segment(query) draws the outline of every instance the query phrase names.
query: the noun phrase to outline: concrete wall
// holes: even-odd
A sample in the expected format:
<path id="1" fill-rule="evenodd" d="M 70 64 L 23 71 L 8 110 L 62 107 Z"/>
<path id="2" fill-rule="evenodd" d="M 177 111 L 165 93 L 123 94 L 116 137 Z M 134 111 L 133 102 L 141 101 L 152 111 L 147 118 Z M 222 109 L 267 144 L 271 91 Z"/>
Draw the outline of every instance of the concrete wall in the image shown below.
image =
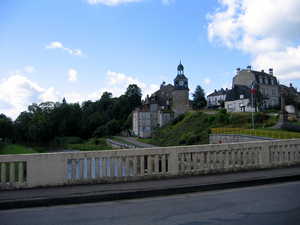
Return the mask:
<path id="1" fill-rule="evenodd" d="M 100 183 L 143 180 L 187 176 L 202 174 L 218 173 L 268 168 L 297 165 L 300 165 L 299 155 L 300 147 L 300 139 L 294 139 L 292 140 L 277 140 L 252 142 L 206 145 L 185 146 L 158 148 L 129 149 L 117 150 L 76 152 L 36 154 L 18 155 L 3 155 L 0 157 L 1 169 L 1 180 L 0 189 L 33 188 L 33 187 Z M 16 162 L 18 164 L 17 179 L 15 176 L 15 171 Z M 6 172 L 7 164 L 10 169 L 9 177 L 7 177 Z M 26 179 L 23 177 L 25 172 Z"/>
<path id="2" fill-rule="evenodd" d="M 219 144 L 221 140 L 221 143 L 230 143 L 247 142 L 251 142 L 269 140 L 276 140 L 278 139 L 263 137 L 246 135 L 228 134 L 210 134 L 210 144 Z"/>

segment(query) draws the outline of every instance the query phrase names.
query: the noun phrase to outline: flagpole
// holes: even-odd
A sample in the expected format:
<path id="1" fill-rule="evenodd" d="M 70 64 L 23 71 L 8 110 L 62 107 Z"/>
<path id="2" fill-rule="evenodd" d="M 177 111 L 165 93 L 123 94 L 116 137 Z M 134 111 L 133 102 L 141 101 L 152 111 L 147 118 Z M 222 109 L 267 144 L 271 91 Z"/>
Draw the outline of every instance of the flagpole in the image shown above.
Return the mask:
<path id="1" fill-rule="evenodd" d="M 254 103 L 253 99 L 254 91 L 253 80 L 252 82 L 251 89 L 252 103 L 252 128 L 254 131 Z"/>

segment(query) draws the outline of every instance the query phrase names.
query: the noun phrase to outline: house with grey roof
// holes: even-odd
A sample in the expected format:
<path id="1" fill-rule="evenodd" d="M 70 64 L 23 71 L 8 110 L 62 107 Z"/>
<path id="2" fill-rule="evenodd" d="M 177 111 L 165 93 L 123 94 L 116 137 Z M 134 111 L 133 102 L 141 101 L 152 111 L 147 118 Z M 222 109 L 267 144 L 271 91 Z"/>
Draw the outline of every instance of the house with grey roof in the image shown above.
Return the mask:
<path id="1" fill-rule="evenodd" d="M 251 84 L 253 80 L 254 85 L 257 84 L 259 85 L 259 90 L 263 96 L 267 96 L 266 97 L 263 102 L 261 109 L 266 109 L 280 104 L 280 89 L 279 84 L 276 77 L 274 76 L 272 67 L 269 69 L 269 73 L 264 72 L 264 70 L 258 71 L 251 70 L 251 66 L 248 66 L 247 69 L 240 70 L 240 68 L 237 69 L 237 73 L 235 77 L 233 79 L 233 86 L 236 85 L 243 85 L 248 87 L 251 88 Z"/>
<path id="2" fill-rule="evenodd" d="M 226 96 L 229 90 L 226 87 L 225 91 L 222 87 L 220 90 L 216 90 L 212 93 L 208 95 L 207 95 L 206 99 L 207 97 L 207 106 L 210 107 L 217 106 L 221 105 L 222 101 L 225 101 Z"/>

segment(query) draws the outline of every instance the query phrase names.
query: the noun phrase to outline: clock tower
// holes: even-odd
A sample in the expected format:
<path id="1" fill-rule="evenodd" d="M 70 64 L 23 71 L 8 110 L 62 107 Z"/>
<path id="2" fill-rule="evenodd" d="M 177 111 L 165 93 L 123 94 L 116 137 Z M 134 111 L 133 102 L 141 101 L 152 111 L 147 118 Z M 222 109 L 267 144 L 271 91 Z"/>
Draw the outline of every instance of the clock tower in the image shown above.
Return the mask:
<path id="1" fill-rule="evenodd" d="M 172 95 L 173 93 L 172 109 L 175 114 L 175 117 L 179 116 L 179 115 L 184 113 L 187 112 L 187 111 L 189 107 L 189 96 L 188 79 L 185 77 L 184 72 L 184 68 L 182 64 L 181 65 L 181 61 L 177 68 L 177 76 L 174 80 L 174 89 Z"/>

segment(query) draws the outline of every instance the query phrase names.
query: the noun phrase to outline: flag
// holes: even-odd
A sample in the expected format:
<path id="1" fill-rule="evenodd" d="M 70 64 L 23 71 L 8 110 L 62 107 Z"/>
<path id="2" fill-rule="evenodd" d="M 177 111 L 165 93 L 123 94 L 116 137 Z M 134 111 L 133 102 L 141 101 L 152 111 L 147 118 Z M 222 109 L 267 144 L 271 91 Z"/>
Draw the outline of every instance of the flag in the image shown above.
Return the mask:
<path id="1" fill-rule="evenodd" d="M 253 94 L 255 92 L 253 82 L 252 80 L 251 89 L 251 94 Z"/>

